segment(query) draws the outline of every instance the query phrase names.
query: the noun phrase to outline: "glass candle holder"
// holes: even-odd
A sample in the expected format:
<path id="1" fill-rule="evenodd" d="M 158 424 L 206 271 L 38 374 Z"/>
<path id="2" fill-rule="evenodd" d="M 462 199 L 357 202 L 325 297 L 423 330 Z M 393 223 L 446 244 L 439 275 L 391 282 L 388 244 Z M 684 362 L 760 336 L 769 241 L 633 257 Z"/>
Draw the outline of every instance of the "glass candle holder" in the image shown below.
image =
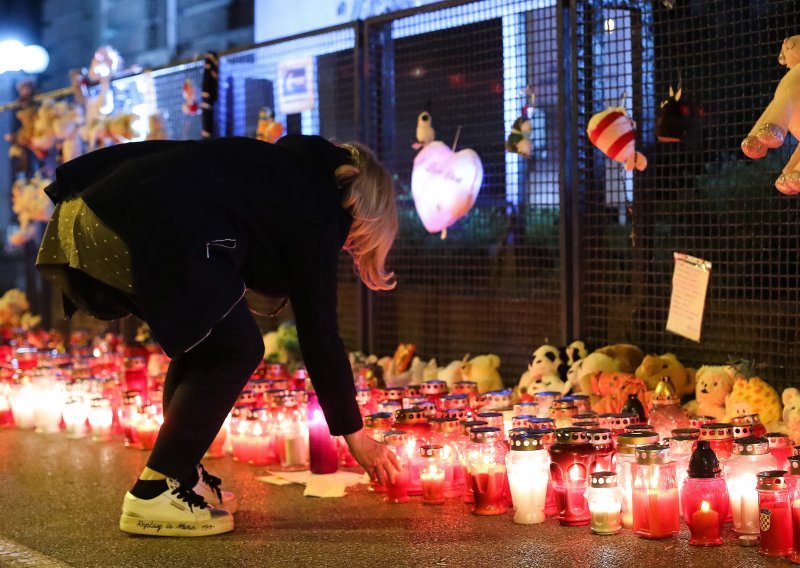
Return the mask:
<path id="1" fill-rule="evenodd" d="M 773 557 L 788 557 L 792 555 L 793 547 L 792 511 L 789 492 L 785 479 L 786 472 L 782 470 L 771 470 L 758 473 L 757 482 L 760 514 L 759 518 L 760 538 L 759 555 Z"/>
<path id="2" fill-rule="evenodd" d="M 442 410 L 459 409 L 469 409 L 469 395 L 462 393 L 454 393 L 442 396 L 440 400 Z"/>
<path id="3" fill-rule="evenodd" d="M 644 423 L 639 423 L 637 424 L 633 424 L 625 426 L 624 433 L 639 432 L 656 432 L 655 427 L 652 425 Z"/>
<path id="4" fill-rule="evenodd" d="M 394 430 L 408 432 L 408 441 L 406 447 L 408 466 L 408 494 L 414 496 L 423 494 L 419 470 L 419 452 L 421 447 L 430 443 L 431 427 L 423 411 L 417 408 L 397 410 L 395 414 Z"/>
<path id="5" fill-rule="evenodd" d="M 770 452 L 776 460 L 777 468 L 783 470 L 788 470 L 788 465 L 787 460 L 792 454 L 792 442 L 788 435 L 783 433 L 774 432 L 765 434 L 765 436 L 769 442 Z"/>
<path id="6" fill-rule="evenodd" d="M 71 439 L 79 439 L 87 436 L 87 422 L 89 411 L 89 406 L 83 395 L 73 395 L 68 397 L 64 406 L 63 417 L 67 437 Z"/>
<path id="7" fill-rule="evenodd" d="M 363 418 L 364 417 L 373 413 L 376 411 L 376 403 L 372 393 L 372 389 L 368 388 L 361 388 L 356 390 L 356 401 L 359 407 L 360 412 Z"/>
<path id="8" fill-rule="evenodd" d="M 503 390 L 488 391 L 483 394 L 483 406 L 481 411 L 498 411 L 505 408 L 512 407 L 512 391 L 509 389 L 501 389 Z"/>
<path id="9" fill-rule="evenodd" d="M 652 400 L 653 406 L 648 419 L 650 424 L 654 426 L 661 439 L 669 437 L 673 429 L 680 428 L 689 427 L 689 421 L 687 416 L 680 403 L 680 399 L 669 377 L 662 377 L 660 381 L 656 386 Z"/>
<path id="10" fill-rule="evenodd" d="M 792 553 L 790 557 L 791 562 L 795 564 L 800 564 L 800 477 L 800 456 L 792 456 L 789 460 L 791 479 L 787 476 L 787 482 L 791 504 L 792 519 L 793 541 Z"/>
<path id="11" fill-rule="evenodd" d="M 139 414 L 139 418 L 135 426 L 138 443 L 142 450 L 149 451 L 153 449 L 158 433 L 160 429 L 161 423 L 157 414 L 157 408 L 153 405 L 149 405 L 140 409 Z"/>
<path id="12" fill-rule="evenodd" d="M 537 402 L 538 406 L 538 416 L 541 418 L 549 418 L 549 414 L 550 408 L 553 402 L 562 396 L 559 392 L 551 391 L 543 391 L 541 392 L 534 393 L 533 400 Z"/>
<path id="13" fill-rule="evenodd" d="M 111 427 L 113 419 L 113 413 L 110 402 L 106 398 L 96 397 L 91 399 L 88 419 L 92 432 L 92 441 L 99 442 L 111 441 Z"/>
<path id="14" fill-rule="evenodd" d="M 594 447 L 594 460 L 591 473 L 598 471 L 609 471 L 616 472 L 616 452 L 612 431 L 607 428 L 592 428 L 586 430 L 586 436 L 588 440 Z M 615 473 L 614 482 L 617 482 Z"/>
<path id="15" fill-rule="evenodd" d="M 477 382 L 471 381 L 458 381 L 453 386 L 452 392 L 455 394 L 468 394 L 469 407 L 476 410 L 478 406 L 477 401 L 479 395 L 479 391 Z"/>
<path id="16" fill-rule="evenodd" d="M 682 508 L 685 520 L 690 530 L 689 545 L 702 546 L 717 546 L 723 543 L 721 535 L 722 527 L 729 513 L 730 503 L 725 480 L 722 475 L 718 459 L 706 441 L 701 441 L 691 457 L 687 477 L 684 482 L 681 493 Z"/>
<path id="17" fill-rule="evenodd" d="M 34 426 L 37 433 L 53 434 L 59 432 L 66 396 L 66 390 L 63 383 L 51 377 L 39 377 L 34 384 L 33 406 Z"/>
<path id="18" fill-rule="evenodd" d="M 488 426 L 488 422 L 481 420 L 469 420 L 460 423 L 461 430 L 458 443 L 459 453 L 459 459 L 462 469 L 462 476 L 464 481 L 463 498 L 465 503 L 470 504 L 474 503 L 471 480 L 469 476 L 469 466 L 467 462 L 467 450 L 470 444 L 470 433 L 473 428 Z"/>
<path id="19" fill-rule="evenodd" d="M 599 427 L 604 428 L 611 428 L 611 422 L 615 415 L 614 413 L 601 413 L 597 415 Z"/>
<path id="20" fill-rule="evenodd" d="M 429 420 L 432 429 L 430 439 L 432 444 L 442 446 L 441 460 L 446 474 L 446 481 L 444 489 L 446 499 L 462 496 L 464 489 L 464 477 L 460 455 L 464 448 L 461 443 L 462 439 L 460 434 L 461 426 L 457 419 L 450 417 L 442 417 Z"/>
<path id="21" fill-rule="evenodd" d="M 142 394 L 138 391 L 128 391 L 124 393 L 121 404 L 118 411 L 118 416 L 123 432 L 125 447 L 138 448 L 138 440 L 135 427 L 138 419 L 138 410 L 143 403 Z"/>
<path id="22" fill-rule="evenodd" d="M 543 443 L 541 435 L 532 430 L 516 435 L 510 438 L 510 450 L 506 458 L 508 477 L 512 500 L 515 512 L 514 522 L 521 524 L 535 524 L 545 521 L 545 505 L 549 480 L 549 467 L 550 461 L 549 454 Z"/>
<path id="23" fill-rule="evenodd" d="M 294 403 L 294 396 L 291 401 L 287 400 L 287 405 L 282 408 L 275 422 L 275 436 L 277 451 L 280 461 L 281 468 L 288 471 L 296 471 L 308 469 L 309 461 L 308 428 L 306 419 L 301 410 Z"/>
<path id="24" fill-rule="evenodd" d="M 557 506 L 559 510 L 558 519 L 560 524 L 568 526 L 577 526 L 589 524 L 591 518 L 585 493 L 588 486 L 590 472 L 594 462 L 594 447 L 587 439 L 585 431 L 577 428 L 556 429 L 556 441 L 550 448 L 550 454 L 551 460 L 550 469 Z"/>
<path id="25" fill-rule="evenodd" d="M 745 437 L 749 436 L 758 437 L 764 437 L 767 433 L 766 427 L 762 422 L 758 414 L 750 414 L 746 415 L 733 416 L 730 421 L 734 428 L 734 437 Z M 737 427 L 741 428 L 746 427 L 742 432 L 737 435 L 736 429 Z M 747 428 L 749 428 L 749 435 L 747 432 Z"/>
<path id="26" fill-rule="evenodd" d="M 442 456 L 443 447 L 439 445 L 422 445 L 419 450 L 419 466 L 422 489 L 422 503 L 429 505 L 440 505 L 445 503 L 445 486 L 449 484 L 451 488 L 453 484 L 452 473 L 452 468 L 446 468 Z M 449 479 L 447 478 L 449 470 Z"/>
<path id="27" fill-rule="evenodd" d="M 441 409 L 441 398 L 448 393 L 447 383 L 445 381 L 437 380 L 422 382 L 420 390 L 421 394 L 426 397 L 435 404 L 437 409 Z"/>
<path id="28" fill-rule="evenodd" d="M 637 414 L 640 423 L 647 423 L 647 414 L 645 408 L 637 394 L 633 393 L 630 393 L 621 410 L 624 413 L 633 413 Z"/>
<path id="29" fill-rule="evenodd" d="M 267 420 L 260 419 L 260 409 L 254 409 L 247 432 L 245 434 L 246 439 L 243 442 L 247 449 L 243 461 L 252 465 L 263 466 L 274 462 L 273 455 L 272 430 L 271 426 Z"/>
<path id="30" fill-rule="evenodd" d="M 225 457 L 225 445 L 228 433 L 228 423 L 230 420 L 230 414 L 229 414 L 208 449 L 204 455 L 204 459 L 217 459 Z M 277 462 L 276 456 L 275 459 L 270 461 L 271 464 Z M 268 449 L 271 456 L 272 454 L 272 446 Z"/>
<path id="31" fill-rule="evenodd" d="M 697 415 L 689 418 L 689 427 L 699 429 L 705 424 L 712 423 L 716 423 L 717 421 L 714 417 L 710 416 Z"/>
<path id="32" fill-rule="evenodd" d="M 546 429 L 551 430 L 555 430 L 555 424 L 552 418 L 548 417 L 539 417 L 528 420 L 528 427 L 539 430 Z"/>
<path id="33" fill-rule="evenodd" d="M 0 383 L 0 429 L 9 428 L 13 427 L 14 423 L 13 416 L 11 409 L 9 397 L 10 389 L 10 385 Z"/>
<path id="34" fill-rule="evenodd" d="M 549 413 L 550 416 L 553 420 L 556 428 L 567 428 L 572 426 L 573 419 L 578 413 L 578 409 L 572 400 L 562 400 L 553 401 L 550 408 Z"/>
<path id="35" fill-rule="evenodd" d="M 520 428 L 530 428 L 531 421 L 537 417 L 530 415 L 523 414 L 514 416 L 511 421 L 511 426 L 513 429 Z"/>
<path id="36" fill-rule="evenodd" d="M 738 438 L 733 445 L 733 453 L 723 466 L 728 487 L 734 524 L 733 530 L 741 535 L 759 535 L 759 511 L 757 487 L 757 474 L 762 471 L 774 470 L 776 466 L 776 461 L 769 451 L 769 445 L 766 438 Z"/>
<path id="37" fill-rule="evenodd" d="M 590 413 L 594 414 L 591 409 L 591 400 L 589 395 L 581 394 L 572 394 L 567 396 L 563 396 L 561 400 L 568 400 L 573 402 L 578 409 L 578 414 L 585 413 Z"/>
<path id="38" fill-rule="evenodd" d="M 688 428 L 677 428 L 671 431 L 671 438 L 680 437 L 684 437 L 691 438 L 695 440 L 699 439 L 700 433 L 700 428 L 695 428 L 690 427 Z"/>
<path id="39" fill-rule="evenodd" d="M 538 417 L 538 402 L 531 400 L 529 401 L 522 401 L 514 405 L 514 416 L 523 415 L 528 415 L 534 417 Z"/>
<path id="40" fill-rule="evenodd" d="M 386 485 L 386 494 L 384 501 L 391 504 L 409 503 L 409 476 L 408 478 L 409 467 L 407 449 L 409 442 L 409 433 L 401 431 L 389 431 L 384 434 L 383 440 L 386 445 L 395 455 L 400 466 L 400 472 L 395 475 L 394 482 L 389 481 Z"/>
<path id="41" fill-rule="evenodd" d="M 601 427 L 609 427 L 612 431 L 613 435 L 617 437 L 624 434 L 626 428 L 630 426 L 639 424 L 639 417 L 634 413 L 620 413 L 614 414 L 607 421 L 608 426 L 602 426 L 602 420 L 601 423 Z"/>
<path id="42" fill-rule="evenodd" d="M 668 440 L 671 458 L 675 463 L 677 484 L 681 495 L 679 495 L 679 503 L 681 507 L 681 514 L 683 514 L 682 503 L 683 503 L 682 494 L 684 483 L 688 476 L 688 470 L 690 459 L 695 448 L 696 438 L 689 436 L 674 436 Z"/>
<path id="43" fill-rule="evenodd" d="M 616 471 L 618 484 L 623 493 L 622 512 L 622 521 L 625 528 L 633 528 L 633 510 L 632 497 L 634 473 L 636 461 L 636 447 L 658 443 L 658 435 L 654 432 L 635 432 L 619 436 L 616 441 L 617 447 L 616 459 L 617 463 Z"/>
<path id="44" fill-rule="evenodd" d="M 730 457 L 732 453 L 734 440 L 733 435 L 733 426 L 728 423 L 712 423 L 703 424 L 700 428 L 700 433 L 699 440 L 705 440 L 709 441 L 711 449 L 714 451 L 718 458 L 724 466 L 725 461 Z"/>
<path id="45" fill-rule="evenodd" d="M 468 478 L 471 485 L 474 501 L 472 513 L 476 515 L 495 515 L 504 514 L 507 510 L 508 497 L 506 493 L 507 482 L 505 460 L 507 451 L 501 432 L 497 427 L 473 427 L 470 432 L 470 443 L 467 449 Z"/>
<path id="46" fill-rule="evenodd" d="M 674 537 L 680 531 L 680 520 L 678 492 L 674 463 L 668 459 L 668 448 L 660 444 L 636 447 L 637 459 L 633 485 L 633 529 L 639 536 L 650 539 L 661 539 Z"/>
<path id="47" fill-rule="evenodd" d="M 494 427 L 498 428 L 502 432 L 504 432 L 504 419 L 502 413 L 494 411 L 488 411 L 486 412 L 481 412 L 476 415 L 476 419 L 486 421 L 490 427 Z"/>
<path id="48" fill-rule="evenodd" d="M 330 433 L 326 420 L 315 393 L 311 392 L 308 399 L 307 408 L 307 416 L 309 436 L 309 445 L 310 467 L 311 472 L 317 474 L 329 474 L 338 471 L 338 454 L 336 440 Z"/>
<path id="49" fill-rule="evenodd" d="M 601 535 L 617 534 L 622 528 L 621 516 L 622 492 L 618 486 L 616 473 L 608 471 L 596 471 L 590 475 L 590 488 L 585 492 L 591 517 L 590 528 L 593 533 Z"/>

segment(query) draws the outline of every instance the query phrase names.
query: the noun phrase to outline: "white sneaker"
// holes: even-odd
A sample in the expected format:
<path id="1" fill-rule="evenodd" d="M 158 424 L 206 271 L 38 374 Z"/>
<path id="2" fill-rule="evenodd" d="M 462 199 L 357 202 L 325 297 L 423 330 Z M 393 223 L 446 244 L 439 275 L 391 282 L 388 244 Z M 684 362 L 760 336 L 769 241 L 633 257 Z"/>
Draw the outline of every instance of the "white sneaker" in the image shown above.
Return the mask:
<path id="1" fill-rule="evenodd" d="M 229 532 L 234 529 L 234 520 L 229 512 L 211 507 L 198 495 L 175 479 L 167 478 L 168 489 L 153 499 L 138 499 L 129 492 L 124 496 L 119 526 L 122 531 L 129 533 L 156 536 L 174 536 L 185 537 L 214 535 Z"/>
<path id="2" fill-rule="evenodd" d="M 209 504 L 218 509 L 223 509 L 231 513 L 235 513 L 238 508 L 238 502 L 234 493 L 220 489 L 221 479 L 208 473 L 201 463 L 197 467 L 199 479 L 197 483 L 193 489 L 195 493 L 204 498 Z"/>

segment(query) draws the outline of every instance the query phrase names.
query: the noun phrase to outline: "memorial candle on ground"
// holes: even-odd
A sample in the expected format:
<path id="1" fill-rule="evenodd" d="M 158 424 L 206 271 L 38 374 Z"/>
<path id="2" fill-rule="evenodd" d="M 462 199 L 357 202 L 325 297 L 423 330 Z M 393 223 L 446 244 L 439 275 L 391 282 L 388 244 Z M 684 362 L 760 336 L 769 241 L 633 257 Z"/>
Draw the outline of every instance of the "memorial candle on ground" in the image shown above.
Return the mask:
<path id="1" fill-rule="evenodd" d="M 386 488 L 386 494 L 384 501 L 391 504 L 397 504 L 410 502 L 408 490 L 409 485 L 408 470 L 408 459 L 406 448 L 408 441 L 408 433 L 400 431 L 389 431 L 384 434 L 384 442 L 389 449 L 394 453 L 400 467 L 400 472 L 395 475 L 394 481 L 387 481 Z"/>
<path id="2" fill-rule="evenodd" d="M 702 546 L 714 546 L 722 544 L 721 531 L 729 512 L 730 504 L 726 482 L 722 476 L 719 461 L 707 441 L 700 441 L 691 456 L 688 468 L 688 475 L 684 482 L 681 493 L 682 508 L 685 520 L 690 530 L 689 545 Z"/>
<path id="3" fill-rule="evenodd" d="M 637 447 L 635 451 L 637 460 L 633 486 L 633 529 L 639 536 L 652 539 L 660 539 L 674 537 L 680 531 L 680 519 L 677 484 L 674 463 L 668 460 L 668 448 L 659 444 Z"/>
<path id="4" fill-rule="evenodd" d="M 445 499 L 445 481 L 446 473 L 442 457 L 443 446 L 437 445 L 422 445 L 419 451 L 419 462 L 420 476 L 422 488 L 422 500 L 423 504 L 434 505 L 439 505 L 444 503 Z M 452 483 L 452 477 L 450 481 Z"/>
<path id="5" fill-rule="evenodd" d="M 331 434 L 315 393 L 310 392 L 307 406 L 310 458 L 310 469 L 313 474 L 327 474 L 336 472 L 338 468 L 338 454 L 335 440 Z"/>
<path id="6" fill-rule="evenodd" d="M 560 524 L 568 526 L 577 526 L 589 524 L 591 518 L 585 493 L 589 482 L 589 475 L 594 462 L 594 446 L 588 441 L 585 430 L 577 428 L 563 428 L 556 430 L 556 441 L 550 448 L 550 455 L 551 459 L 550 470 L 558 511 L 558 519 Z"/>
<path id="7" fill-rule="evenodd" d="M 800 484 L 797 476 L 793 476 L 795 478 L 789 484 L 789 497 L 791 501 L 793 536 L 793 550 L 790 559 L 793 564 L 800 564 Z M 800 473 L 800 462 L 793 458 L 791 465 L 796 472 Z"/>
<path id="8" fill-rule="evenodd" d="M 760 514 L 758 502 L 757 481 L 757 474 L 762 471 L 775 470 L 777 463 L 769 451 L 769 444 L 766 438 L 751 437 L 736 439 L 732 447 L 732 455 L 726 460 L 724 467 L 731 505 L 734 531 L 741 535 L 758 535 Z"/>
<path id="9" fill-rule="evenodd" d="M 793 550 L 793 516 L 789 493 L 785 478 L 786 471 L 781 470 L 761 471 L 757 476 L 760 516 L 759 522 L 760 534 L 759 555 L 773 557 L 790 557 Z"/>
<path id="10" fill-rule="evenodd" d="M 590 528 L 593 533 L 602 535 L 617 534 L 622 528 L 621 515 L 622 493 L 617 483 L 616 474 L 612 472 L 597 471 L 590 475 L 590 486 L 586 493 L 587 500 L 591 516 Z"/>
<path id="11" fill-rule="evenodd" d="M 621 435 L 617 439 L 617 466 L 616 471 L 618 484 L 623 493 L 622 512 L 622 520 L 624 528 L 633 528 L 633 508 L 632 501 L 634 472 L 636 461 L 636 455 L 635 451 L 637 446 L 658 443 L 658 435 L 654 432 L 635 432 Z"/>
<path id="12" fill-rule="evenodd" d="M 507 452 L 499 427 L 474 427 L 470 433 L 470 444 L 467 450 L 467 462 L 474 500 L 474 505 L 472 511 L 474 515 L 497 515 L 505 513 L 507 508 L 505 456 Z"/>
<path id="13" fill-rule="evenodd" d="M 533 524 L 543 522 L 545 518 L 545 506 L 549 477 L 549 454 L 542 441 L 542 435 L 533 430 L 529 430 L 510 435 L 510 451 L 507 455 L 506 460 L 510 489 L 515 513 L 513 522 L 521 524 Z"/>
<path id="14" fill-rule="evenodd" d="M 110 403 L 107 399 L 101 398 L 93 398 L 90 402 L 90 408 L 88 416 L 88 420 L 92 431 L 92 440 L 96 442 L 104 442 L 111 440 L 111 427 L 113 418 L 113 414 Z"/>

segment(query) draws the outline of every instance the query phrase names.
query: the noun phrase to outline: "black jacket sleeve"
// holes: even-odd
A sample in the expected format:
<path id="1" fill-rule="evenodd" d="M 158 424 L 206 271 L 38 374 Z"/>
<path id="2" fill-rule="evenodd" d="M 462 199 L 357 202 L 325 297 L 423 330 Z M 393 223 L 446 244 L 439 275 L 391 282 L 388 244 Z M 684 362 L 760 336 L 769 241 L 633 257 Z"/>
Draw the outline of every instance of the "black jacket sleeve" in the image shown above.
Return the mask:
<path id="1" fill-rule="evenodd" d="M 337 305 L 337 270 L 340 245 L 339 225 L 334 218 L 324 226 L 308 226 L 304 232 L 303 239 L 307 244 L 302 251 L 293 251 L 287 259 L 289 263 L 289 294 L 296 321 L 300 345 L 304 361 L 332 435 L 343 435 L 352 433 L 362 428 L 363 424 L 355 396 L 355 387 L 351 367 L 338 330 Z"/>

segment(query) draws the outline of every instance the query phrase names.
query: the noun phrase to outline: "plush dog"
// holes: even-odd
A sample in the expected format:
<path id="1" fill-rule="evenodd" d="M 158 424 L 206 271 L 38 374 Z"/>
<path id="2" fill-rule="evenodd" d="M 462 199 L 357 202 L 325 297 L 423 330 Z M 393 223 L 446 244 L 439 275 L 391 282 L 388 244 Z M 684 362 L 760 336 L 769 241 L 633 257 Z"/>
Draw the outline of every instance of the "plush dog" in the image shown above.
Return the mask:
<path id="1" fill-rule="evenodd" d="M 718 422 L 724 421 L 726 413 L 725 404 L 726 397 L 731 393 L 737 370 L 728 364 L 722 366 L 702 366 L 696 373 L 695 399 L 686 404 L 684 408 L 690 416 L 711 416 Z"/>

